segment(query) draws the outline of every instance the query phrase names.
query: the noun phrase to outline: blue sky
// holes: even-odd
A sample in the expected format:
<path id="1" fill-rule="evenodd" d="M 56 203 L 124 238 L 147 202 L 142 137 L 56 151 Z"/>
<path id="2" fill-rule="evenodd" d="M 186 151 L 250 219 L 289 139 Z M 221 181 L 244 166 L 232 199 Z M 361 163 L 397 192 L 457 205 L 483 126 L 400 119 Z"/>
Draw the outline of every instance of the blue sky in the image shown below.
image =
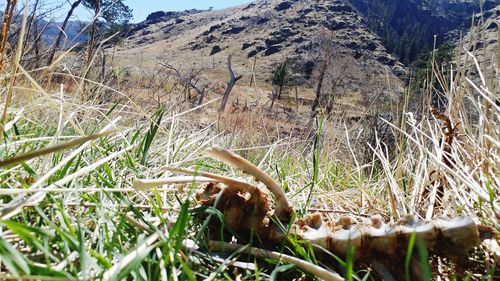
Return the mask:
<path id="1" fill-rule="evenodd" d="M 215 9 L 219 9 L 238 5 L 251 2 L 251 0 L 125 0 L 126 4 L 133 9 L 134 18 L 132 22 L 139 22 L 143 20 L 151 13 L 157 11 L 179 11 L 196 8 L 199 9 L 207 9 L 212 6 Z M 80 9 L 76 12 L 76 16 L 81 20 L 87 20 L 90 14 L 83 9 Z M 68 4 L 61 12 L 61 15 L 65 15 L 66 11 L 70 8 Z M 65 0 L 58 0 L 61 1 Z"/>

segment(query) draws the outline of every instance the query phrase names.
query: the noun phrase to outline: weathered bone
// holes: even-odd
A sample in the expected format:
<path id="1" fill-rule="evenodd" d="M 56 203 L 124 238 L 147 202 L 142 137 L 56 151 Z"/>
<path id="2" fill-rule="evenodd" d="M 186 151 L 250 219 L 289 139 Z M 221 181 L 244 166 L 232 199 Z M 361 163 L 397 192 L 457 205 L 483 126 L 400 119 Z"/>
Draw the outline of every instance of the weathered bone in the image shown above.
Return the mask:
<path id="1" fill-rule="evenodd" d="M 216 180 L 217 181 L 213 183 L 223 183 L 227 185 L 232 186 L 243 188 L 247 188 L 251 190 L 257 189 L 258 188 L 242 180 L 234 178 L 224 176 L 202 171 L 184 168 L 172 167 L 167 167 L 166 170 L 171 172 L 195 176 L 199 176 Z"/>
<path id="2" fill-rule="evenodd" d="M 288 221 L 294 212 L 292 205 L 289 202 L 283 190 L 279 184 L 267 174 L 257 167 L 245 159 L 229 151 L 217 148 L 206 149 L 205 154 L 224 162 L 235 168 L 242 170 L 242 171 L 255 177 L 259 181 L 265 184 L 268 189 L 275 197 L 276 202 L 275 215 L 281 220 Z"/>
<path id="3" fill-rule="evenodd" d="M 349 217 L 343 216 L 335 223 L 323 221 L 319 212 L 305 216 L 293 224 L 292 231 L 303 239 L 319 245 L 336 253 L 346 253 L 349 242 L 359 250 L 376 251 L 390 255 L 395 255 L 402 245 L 408 242 L 414 231 L 417 239 L 424 241 L 429 249 L 433 249 L 435 244 L 444 239 L 450 245 L 456 245 L 465 250 L 479 244 L 479 234 L 478 229 L 474 221 L 468 217 L 459 218 L 451 220 L 445 219 L 439 219 L 424 223 L 417 222 L 413 216 L 408 216 L 393 224 L 384 224 L 380 216 L 373 216 L 369 222 L 354 224 Z M 263 194 L 252 194 L 253 198 L 245 198 L 242 194 L 242 188 L 233 186 L 221 187 L 210 186 L 197 194 L 197 198 L 205 198 L 197 201 L 203 205 L 212 206 L 220 196 L 217 207 L 222 208 L 231 206 L 231 209 L 239 207 L 240 211 L 239 217 L 246 219 L 253 217 L 251 213 L 245 214 L 245 210 L 249 209 L 250 204 L 260 203 L 260 206 L 254 206 L 255 209 L 264 210 L 269 208 L 269 202 Z M 277 229 L 273 228 L 269 225 L 265 225 L 265 229 L 253 229 L 258 234 L 265 234 L 264 239 L 282 238 L 286 233 L 277 233 Z M 239 222 L 229 227 L 237 230 L 242 222 L 231 218 L 236 215 L 233 209 L 231 214 L 226 214 L 226 219 Z M 270 212 L 260 212 L 264 215 Z M 221 209 L 224 213 L 226 210 Z"/>
<path id="4" fill-rule="evenodd" d="M 324 249 L 338 256 L 346 256 L 351 246 L 355 249 L 355 258 L 364 263 L 371 264 L 378 260 L 388 262 L 383 266 L 377 263 L 377 269 L 381 274 L 389 276 L 385 270 L 390 269 L 396 271 L 400 270 L 397 264 L 406 254 L 409 242 L 414 234 L 416 241 L 421 241 L 428 251 L 450 258 L 459 260 L 467 257 L 466 252 L 480 243 L 480 233 L 492 231 L 481 230 L 470 217 L 464 217 L 453 219 L 439 218 L 429 222 L 418 222 L 414 216 L 407 216 L 394 223 L 385 224 L 380 216 L 374 216 L 366 222 L 357 223 L 347 216 L 340 217 L 335 223 L 324 221 L 320 213 L 311 214 L 299 219 L 290 226 L 290 233 L 288 233 L 268 216 L 271 212 L 268 197 L 261 193 L 250 193 L 246 197 L 244 188 L 229 186 L 221 186 L 214 184 L 208 184 L 196 196 L 198 203 L 203 206 L 215 207 L 224 214 L 225 226 L 245 241 L 260 241 L 265 244 L 280 245 L 291 234 L 300 240 L 316 245 L 318 249 Z M 221 224 L 215 219 L 211 224 L 213 230 L 212 234 L 220 233 Z M 233 235 L 223 234 L 223 237 L 229 238 Z M 399 279 L 404 277 L 397 275 Z"/>
<path id="5" fill-rule="evenodd" d="M 177 176 L 179 177 L 174 177 L 155 179 L 134 179 L 132 183 L 133 187 L 137 190 L 142 191 L 147 191 L 160 186 L 172 184 L 184 184 L 197 182 L 200 183 L 222 183 L 222 181 L 215 179 L 206 177 L 188 176 Z"/>
<path id="6" fill-rule="evenodd" d="M 402 225 L 398 223 L 383 225 L 379 228 L 363 223 L 351 226 L 350 229 L 337 229 L 330 223 L 323 223 L 318 227 L 314 228 L 306 225 L 296 230 L 296 234 L 304 240 L 321 246 L 334 253 L 345 255 L 350 245 L 354 246 L 357 252 L 361 254 L 365 253 L 374 252 L 382 253 L 388 256 L 394 256 L 401 255 L 401 249 L 406 249 L 411 236 L 415 235 L 417 240 L 423 241 L 429 250 L 433 250 L 444 245 L 448 246 L 451 253 L 455 250 L 465 251 L 479 244 L 479 233 L 475 223 L 470 217 L 463 217 L 451 220 L 437 219 L 431 222 L 421 223 L 415 222 L 409 225 Z"/>
<path id="7" fill-rule="evenodd" d="M 267 258 L 279 259 L 292 264 L 296 265 L 297 267 L 310 272 L 312 274 L 322 280 L 335 281 L 341 281 L 345 280 L 341 276 L 334 272 L 331 272 L 323 268 L 310 263 L 295 257 L 291 256 L 278 252 L 268 251 L 261 249 L 249 247 L 245 248 L 238 245 L 231 244 L 217 241 L 209 241 L 209 246 L 212 251 L 230 251 L 234 252 L 244 250 L 244 252 L 249 253 L 255 256 Z"/>

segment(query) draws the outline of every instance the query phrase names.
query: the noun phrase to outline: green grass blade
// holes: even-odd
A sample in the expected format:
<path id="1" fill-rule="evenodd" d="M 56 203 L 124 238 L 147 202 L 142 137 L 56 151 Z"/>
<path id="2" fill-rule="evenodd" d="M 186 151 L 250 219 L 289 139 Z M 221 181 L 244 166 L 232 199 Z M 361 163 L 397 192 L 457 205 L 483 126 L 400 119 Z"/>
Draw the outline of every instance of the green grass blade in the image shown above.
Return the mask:
<path id="1" fill-rule="evenodd" d="M 142 154 L 141 163 L 142 165 L 146 165 L 149 151 L 157 133 L 161 123 L 165 110 L 162 106 L 153 116 L 153 118 L 156 117 L 155 121 L 151 122 L 149 131 L 146 134 L 146 135 L 141 144 L 142 150 Z"/>
<path id="2" fill-rule="evenodd" d="M 413 251 L 415 244 L 416 237 L 416 233 L 414 230 L 410 237 L 408 245 L 407 252 L 405 259 L 405 274 L 406 280 L 410 281 L 411 279 L 411 268 L 410 268 L 412 256 L 413 256 Z"/>
<path id="3" fill-rule="evenodd" d="M 23 254 L 18 251 L 10 244 L 1 237 L 0 238 L 0 257 L 2 257 L 2 262 L 6 267 L 9 271 L 11 273 L 15 276 L 26 275 L 30 275 L 31 271 L 27 261 L 24 257 Z"/>

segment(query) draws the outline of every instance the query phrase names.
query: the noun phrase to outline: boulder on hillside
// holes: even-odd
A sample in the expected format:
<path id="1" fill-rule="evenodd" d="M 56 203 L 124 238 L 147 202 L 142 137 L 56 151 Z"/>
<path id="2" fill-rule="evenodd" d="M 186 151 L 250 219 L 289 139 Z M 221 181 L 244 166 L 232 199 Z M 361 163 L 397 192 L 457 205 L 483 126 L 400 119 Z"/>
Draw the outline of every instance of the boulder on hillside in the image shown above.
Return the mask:
<path id="1" fill-rule="evenodd" d="M 213 46 L 213 47 L 209 55 L 210 56 L 214 55 L 218 53 L 222 50 L 220 46 L 217 45 Z"/>
<path id="2" fill-rule="evenodd" d="M 293 5 L 293 3 L 288 1 L 285 1 L 281 3 L 276 6 L 275 9 L 277 11 L 283 11 L 288 9 L 292 7 Z"/>
<path id="3" fill-rule="evenodd" d="M 245 30 L 247 28 L 243 26 L 234 26 L 229 29 L 222 32 L 223 35 L 238 34 Z"/>
<path id="4" fill-rule="evenodd" d="M 273 46 L 268 46 L 268 47 L 265 52 L 264 55 L 265 56 L 269 56 L 276 53 L 280 52 L 282 50 L 282 46 L 280 45 L 271 45 Z"/>

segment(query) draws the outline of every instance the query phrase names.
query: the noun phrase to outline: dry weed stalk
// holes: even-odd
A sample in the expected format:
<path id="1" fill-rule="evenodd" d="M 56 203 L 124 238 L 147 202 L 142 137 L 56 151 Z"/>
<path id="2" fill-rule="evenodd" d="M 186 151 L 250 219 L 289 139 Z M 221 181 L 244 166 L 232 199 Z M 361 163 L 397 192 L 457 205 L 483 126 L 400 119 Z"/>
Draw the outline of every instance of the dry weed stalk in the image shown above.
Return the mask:
<path id="1" fill-rule="evenodd" d="M 458 123 L 453 127 L 449 117 L 434 108 L 431 108 L 431 112 L 436 119 L 442 121 L 441 133 L 443 134 L 442 145 L 442 154 L 441 161 L 447 167 L 453 170 L 456 162 L 452 153 L 452 148 L 453 142 L 457 134 Z M 430 194 L 434 194 L 435 200 L 438 206 L 442 206 L 442 200 L 444 195 L 445 189 L 449 189 L 449 182 L 445 174 L 434 168 L 429 174 L 429 181 L 424 190 L 422 195 L 424 199 L 428 199 Z"/>
<path id="2" fill-rule="evenodd" d="M 7 5 L 5 9 L 3 18 L 1 31 L 0 36 L 0 71 L 3 71 L 5 69 L 6 53 L 8 41 L 9 33 L 15 8 L 17 1 L 18 0 L 8 0 Z"/>
<path id="3" fill-rule="evenodd" d="M 23 51 L 23 45 L 28 15 L 29 7 L 28 5 L 30 0 L 26 0 L 23 17 L 20 30 L 20 34 L 18 38 L 17 48 L 13 62 L 13 66 L 11 72 L 10 78 L 9 85 L 7 89 L 7 94 L 5 100 L 3 111 L 0 121 L 0 141 L 2 141 L 4 136 L 4 125 L 8 117 L 8 112 L 10 105 L 12 101 L 14 88 L 16 81 L 18 68 L 21 68 L 20 63 L 22 57 Z M 13 0 L 8 2 L 7 8 L 11 8 L 12 11 L 5 11 L 12 14 L 5 14 L 4 16 L 7 16 L 7 23 L 4 22 L 5 26 L 2 26 L 2 36 L 0 44 L 2 44 L 0 52 L 0 69 L 4 68 L 3 67 L 3 60 L 5 56 L 5 45 L 7 44 L 8 36 L 9 31 L 12 18 L 13 9 L 15 8 L 16 1 Z"/>
<path id="4" fill-rule="evenodd" d="M 72 147 L 81 145 L 92 140 L 95 140 L 109 135 L 117 132 L 119 130 L 111 130 L 106 132 L 95 134 L 78 138 L 69 142 L 60 144 L 53 145 L 42 149 L 26 153 L 6 160 L 0 161 L 0 168 L 14 165 L 36 158 L 58 151 L 64 150 Z"/>

